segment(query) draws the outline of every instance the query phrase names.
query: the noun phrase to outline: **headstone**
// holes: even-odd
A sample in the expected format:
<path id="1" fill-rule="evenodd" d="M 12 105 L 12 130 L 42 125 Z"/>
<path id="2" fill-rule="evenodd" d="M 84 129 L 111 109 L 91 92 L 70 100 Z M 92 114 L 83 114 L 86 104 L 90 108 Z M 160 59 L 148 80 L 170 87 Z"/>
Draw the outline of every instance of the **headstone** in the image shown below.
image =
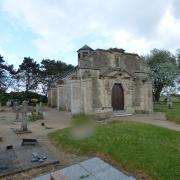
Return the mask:
<path id="1" fill-rule="evenodd" d="M 28 102 L 27 101 L 23 101 L 22 106 L 22 120 L 21 127 L 21 131 L 28 131 L 27 124 L 27 112 Z"/>
<path id="2" fill-rule="evenodd" d="M 42 102 L 40 100 L 40 107 L 42 107 Z"/>
<path id="3" fill-rule="evenodd" d="M 167 97 L 167 105 L 169 109 L 172 109 L 172 99 L 170 94 L 168 92 Z"/>
<path id="4" fill-rule="evenodd" d="M 40 103 L 41 104 L 36 104 L 36 112 L 39 117 L 39 118 L 43 120 L 44 119 L 42 109 L 42 104 Z"/>
<path id="5" fill-rule="evenodd" d="M 16 121 L 20 121 L 20 115 L 19 117 L 20 111 L 20 107 L 18 101 L 15 105 L 17 106 L 15 106 L 16 116 Z"/>
<path id="6" fill-rule="evenodd" d="M 36 113 L 39 114 L 40 112 L 40 108 L 39 104 L 36 104 Z"/>

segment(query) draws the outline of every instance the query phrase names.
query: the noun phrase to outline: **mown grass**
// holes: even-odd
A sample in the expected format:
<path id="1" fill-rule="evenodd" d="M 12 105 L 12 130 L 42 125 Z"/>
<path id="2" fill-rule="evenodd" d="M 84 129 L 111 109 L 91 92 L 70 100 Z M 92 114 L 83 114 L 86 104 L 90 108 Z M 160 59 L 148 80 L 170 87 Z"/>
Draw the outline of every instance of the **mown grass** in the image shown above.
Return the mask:
<path id="1" fill-rule="evenodd" d="M 71 138 L 71 128 L 56 131 L 50 134 L 49 133 L 49 138 L 58 146 L 68 151 L 77 153 L 82 154 L 90 154 L 92 155 L 97 154 L 104 155 L 109 158 L 119 166 L 137 176 L 141 174 L 144 174 L 153 179 L 166 180 L 180 180 L 180 133 L 175 131 L 151 125 L 133 122 L 121 121 L 97 126 L 95 131 L 92 136 L 82 140 L 76 140 Z"/>
<path id="2" fill-rule="evenodd" d="M 165 113 L 168 120 L 175 122 L 179 124 L 180 124 L 180 103 L 173 103 L 173 105 L 172 109 L 168 109 L 167 104 L 163 102 L 158 102 L 160 103 L 154 103 L 154 111 L 159 112 L 163 112 Z"/>

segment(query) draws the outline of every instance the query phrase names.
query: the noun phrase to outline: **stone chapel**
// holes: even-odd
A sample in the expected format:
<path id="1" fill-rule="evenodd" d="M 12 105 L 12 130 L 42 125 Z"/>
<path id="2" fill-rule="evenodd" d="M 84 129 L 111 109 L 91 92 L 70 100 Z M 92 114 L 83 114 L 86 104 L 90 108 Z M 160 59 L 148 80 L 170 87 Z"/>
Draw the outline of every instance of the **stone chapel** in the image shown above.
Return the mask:
<path id="1" fill-rule="evenodd" d="M 136 113 L 149 112 L 153 112 L 152 93 L 152 82 L 149 76 L 149 69 L 144 61 L 136 53 L 126 53 L 123 49 L 111 48 L 107 50 L 99 49 L 94 50 L 86 45 L 77 51 L 78 55 L 78 66 L 77 66 L 52 83 L 48 91 L 48 103 L 50 107 L 55 107 L 59 110 L 69 111 L 73 114 L 77 114 L 81 113 L 88 114 L 93 114 L 102 118 L 111 117 L 114 112 Z"/>

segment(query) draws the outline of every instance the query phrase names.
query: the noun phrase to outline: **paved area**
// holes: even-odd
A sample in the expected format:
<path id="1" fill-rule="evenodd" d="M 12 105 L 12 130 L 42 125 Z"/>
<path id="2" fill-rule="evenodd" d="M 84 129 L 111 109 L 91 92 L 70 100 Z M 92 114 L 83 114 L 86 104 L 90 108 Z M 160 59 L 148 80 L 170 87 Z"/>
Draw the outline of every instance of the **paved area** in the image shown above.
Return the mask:
<path id="1" fill-rule="evenodd" d="M 0 177 L 3 176 L 20 172 L 37 167 L 45 166 L 46 165 L 58 163 L 58 161 L 56 155 L 49 152 L 48 149 L 47 149 L 43 147 L 38 144 L 34 146 L 28 145 L 22 146 L 18 144 L 16 144 L 13 148 L 13 149 L 6 150 L 6 147 L 0 147 Z M 32 162 L 32 153 L 37 153 L 38 157 L 42 158 L 41 161 L 36 161 Z"/>
<path id="2" fill-rule="evenodd" d="M 3 146 L 11 145 L 16 146 L 16 144 L 21 144 L 23 138 L 33 138 L 37 139 L 37 140 L 42 147 L 44 149 L 48 149 L 48 152 L 55 155 L 57 159 L 60 163 L 60 165 L 56 166 L 48 166 L 48 167 L 32 169 L 31 171 L 19 173 L 15 175 L 8 176 L 8 179 L 12 179 L 15 180 L 24 179 L 24 180 L 33 178 L 34 177 L 45 172 L 50 172 L 60 168 L 66 167 L 72 164 L 76 163 L 89 158 L 86 156 L 79 156 L 75 154 L 66 152 L 55 147 L 51 141 L 49 141 L 47 134 L 58 129 L 60 129 L 65 128 L 69 126 L 71 121 L 71 117 L 70 113 L 66 112 L 60 112 L 55 109 L 47 108 L 44 109 L 44 120 L 39 120 L 35 122 L 28 122 L 28 127 L 32 132 L 33 133 L 17 135 L 13 132 L 12 128 L 16 129 L 20 127 L 20 123 L 16 122 L 15 121 L 15 115 L 10 108 L 9 108 L 4 111 L 0 113 L 0 135 L 3 139 L 0 143 L 0 147 L 5 147 Z M 44 124 L 45 122 L 45 126 L 41 126 L 42 121 Z M 3 153 L 2 149 L 0 149 L 0 153 Z"/>
<path id="3" fill-rule="evenodd" d="M 11 109 L 7 109 L 3 112 L 0 112 L 0 137 L 3 137 L 3 141 L 0 141 L 0 145 L 1 147 L 12 144 L 12 145 L 16 144 L 20 144 L 23 138 L 36 138 L 43 147 L 48 148 L 48 150 L 51 154 L 55 154 L 60 162 L 60 167 L 41 168 L 39 171 L 35 170 L 30 171 L 12 176 L 9 178 L 14 180 L 25 179 L 30 179 L 39 175 L 40 174 L 44 174 L 58 170 L 76 163 L 78 163 L 89 158 L 88 156 L 81 156 L 66 152 L 55 147 L 52 142 L 48 140 L 47 134 L 58 129 L 65 128 L 69 126 L 71 121 L 71 117 L 70 113 L 66 112 L 60 112 L 54 109 L 46 108 L 44 111 L 44 120 L 40 120 L 35 122 L 28 122 L 28 128 L 33 132 L 29 134 L 18 135 L 13 132 L 11 128 L 20 128 L 20 123 L 15 122 L 15 113 L 13 113 Z M 180 125 L 174 123 L 166 120 L 164 113 L 153 113 L 151 114 L 138 114 L 130 116 L 122 117 L 114 117 L 111 119 L 123 120 L 127 120 L 139 122 L 147 123 L 167 128 L 174 130 L 180 131 Z M 46 126 L 41 126 L 42 121 Z"/>
<path id="4" fill-rule="evenodd" d="M 180 125 L 170 121 L 166 120 L 165 114 L 160 112 L 155 112 L 151 114 L 138 114 L 130 116 L 122 117 L 116 117 L 113 119 L 124 120 L 128 120 L 132 121 L 145 123 L 154 125 L 170 129 L 178 131 L 180 131 Z"/>
<path id="5" fill-rule="evenodd" d="M 128 176 L 124 174 L 107 163 L 98 158 L 93 158 L 70 166 L 63 169 L 50 174 L 49 174 L 35 178 L 34 180 L 50 180 L 51 176 L 52 177 L 56 180 L 82 180 L 80 179 L 87 180 L 135 180 L 135 178 L 131 176 Z"/>

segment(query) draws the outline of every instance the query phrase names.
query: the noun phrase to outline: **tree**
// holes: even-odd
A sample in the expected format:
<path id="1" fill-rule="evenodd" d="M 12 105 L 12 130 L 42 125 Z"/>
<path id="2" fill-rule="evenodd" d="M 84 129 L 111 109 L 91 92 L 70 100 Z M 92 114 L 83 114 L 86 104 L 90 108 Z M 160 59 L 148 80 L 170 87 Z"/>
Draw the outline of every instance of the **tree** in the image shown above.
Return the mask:
<path id="1" fill-rule="evenodd" d="M 68 71 L 74 68 L 74 66 L 73 66 L 69 64 L 69 65 L 61 61 L 57 61 L 48 59 L 43 59 L 41 62 L 41 77 L 40 75 L 41 83 L 42 86 L 41 87 L 43 91 L 44 94 L 47 94 L 47 90 L 51 82 L 52 82 L 62 76 L 62 74 L 63 74 Z"/>
<path id="2" fill-rule="evenodd" d="M 176 57 L 170 52 L 166 50 L 163 50 L 153 49 L 150 53 L 149 55 L 145 56 L 145 60 L 146 60 L 148 65 L 149 65 L 151 71 L 151 75 L 153 80 L 153 96 L 155 101 L 159 101 L 160 95 L 163 89 L 163 88 L 173 86 L 175 85 L 175 81 L 177 77 L 179 72 L 178 69 L 178 65 L 176 61 Z"/>
<path id="3" fill-rule="evenodd" d="M 17 73 L 18 75 L 17 74 L 18 81 L 20 77 L 21 81 L 25 84 L 25 91 L 28 92 L 29 90 L 33 90 L 33 91 L 37 89 L 38 85 L 39 77 L 39 64 L 31 58 L 29 57 L 24 57 L 24 59 L 21 65 L 19 65 L 19 68 Z"/>
<path id="4" fill-rule="evenodd" d="M 0 92 L 5 92 L 11 83 L 12 81 L 11 76 L 14 72 L 13 67 L 13 65 L 7 65 L 3 57 L 0 55 Z"/>
<path id="5" fill-rule="evenodd" d="M 177 62 L 179 70 L 180 68 L 180 49 L 177 49 L 176 54 Z"/>
<path id="6" fill-rule="evenodd" d="M 178 64 L 179 72 L 180 70 L 180 50 L 179 48 L 176 52 L 177 66 Z M 176 83 L 177 85 L 176 84 L 177 90 L 178 91 L 180 92 L 180 73 L 178 77 L 177 78 Z"/>

